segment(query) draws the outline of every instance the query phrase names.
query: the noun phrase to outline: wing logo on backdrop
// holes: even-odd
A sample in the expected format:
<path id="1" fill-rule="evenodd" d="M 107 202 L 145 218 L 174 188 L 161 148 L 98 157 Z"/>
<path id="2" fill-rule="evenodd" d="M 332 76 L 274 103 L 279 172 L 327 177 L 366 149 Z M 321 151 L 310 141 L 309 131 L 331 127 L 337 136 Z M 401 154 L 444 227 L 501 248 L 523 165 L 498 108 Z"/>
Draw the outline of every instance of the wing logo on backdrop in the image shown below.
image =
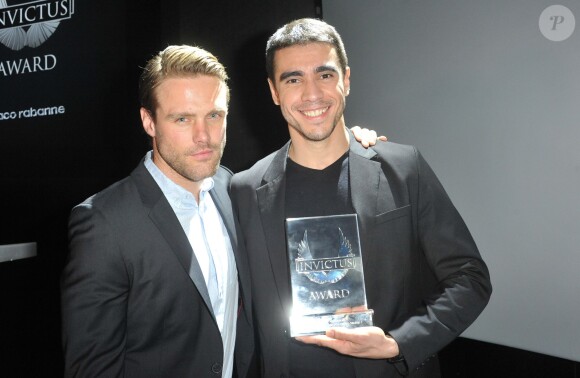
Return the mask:
<path id="1" fill-rule="evenodd" d="M 44 0 L 30 2 L 14 5 L 8 5 L 6 0 L 0 0 L 0 43 L 13 50 L 18 51 L 27 46 L 33 48 L 40 46 L 52 35 L 62 20 L 71 18 L 74 13 L 74 0 L 54 0 L 50 1 Z"/>

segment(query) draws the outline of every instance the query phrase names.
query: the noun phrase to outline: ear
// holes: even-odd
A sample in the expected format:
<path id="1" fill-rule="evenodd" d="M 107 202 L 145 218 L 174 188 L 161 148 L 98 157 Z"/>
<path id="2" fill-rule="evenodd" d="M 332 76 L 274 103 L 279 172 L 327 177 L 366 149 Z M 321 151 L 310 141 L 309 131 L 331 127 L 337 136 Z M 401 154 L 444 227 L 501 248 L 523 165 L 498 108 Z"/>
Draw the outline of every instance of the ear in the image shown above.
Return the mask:
<path id="1" fill-rule="evenodd" d="M 268 82 L 271 94 L 273 101 L 276 105 L 280 105 L 279 96 L 274 84 L 269 78 L 268 81 Z"/>
<path id="2" fill-rule="evenodd" d="M 350 67 L 347 66 L 345 72 L 343 81 L 345 90 L 345 96 L 348 96 L 350 92 Z"/>
<path id="3" fill-rule="evenodd" d="M 141 106 L 140 111 L 140 112 L 142 123 L 142 125 L 146 133 L 151 137 L 155 137 L 155 124 L 153 119 L 149 111 Z"/>

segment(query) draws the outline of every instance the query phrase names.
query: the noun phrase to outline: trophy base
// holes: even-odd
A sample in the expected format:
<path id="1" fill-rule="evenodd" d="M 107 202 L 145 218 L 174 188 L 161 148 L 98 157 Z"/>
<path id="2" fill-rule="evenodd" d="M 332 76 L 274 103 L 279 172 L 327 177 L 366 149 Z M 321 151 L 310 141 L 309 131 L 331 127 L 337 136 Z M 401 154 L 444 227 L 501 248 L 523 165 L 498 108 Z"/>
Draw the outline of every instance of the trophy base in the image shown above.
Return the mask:
<path id="1" fill-rule="evenodd" d="M 373 310 L 367 310 L 363 311 L 342 313 L 324 314 L 299 315 L 290 317 L 290 333 L 291 337 L 311 335 L 325 334 L 327 329 L 340 327 L 345 328 L 356 328 L 360 327 L 373 326 Z"/>

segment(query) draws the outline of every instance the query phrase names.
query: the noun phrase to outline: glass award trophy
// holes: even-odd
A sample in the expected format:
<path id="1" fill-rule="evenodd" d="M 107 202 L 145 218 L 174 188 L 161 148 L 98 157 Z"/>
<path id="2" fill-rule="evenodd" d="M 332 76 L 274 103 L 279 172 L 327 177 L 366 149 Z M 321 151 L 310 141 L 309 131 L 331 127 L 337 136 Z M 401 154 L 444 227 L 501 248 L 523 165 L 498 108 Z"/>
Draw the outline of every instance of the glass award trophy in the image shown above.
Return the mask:
<path id="1" fill-rule="evenodd" d="M 290 317 L 290 333 L 292 337 L 304 335 L 324 334 L 327 329 L 333 327 L 353 328 L 373 325 L 372 320 L 373 311 L 367 308 L 366 296 L 358 226 L 356 214 L 316 217 L 286 218 L 286 232 L 292 296 L 292 313 Z"/>

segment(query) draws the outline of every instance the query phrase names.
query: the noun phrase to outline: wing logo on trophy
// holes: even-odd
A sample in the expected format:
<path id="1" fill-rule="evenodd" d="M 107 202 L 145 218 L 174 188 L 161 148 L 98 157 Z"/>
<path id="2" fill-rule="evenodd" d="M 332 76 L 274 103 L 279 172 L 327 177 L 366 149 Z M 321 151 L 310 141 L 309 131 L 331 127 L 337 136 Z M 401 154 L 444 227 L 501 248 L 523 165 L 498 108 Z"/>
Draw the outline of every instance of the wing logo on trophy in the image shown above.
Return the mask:
<path id="1" fill-rule="evenodd" d="M 340 244 L 338 250 L 337 257 L 317 259 L 313 258 L 308 241 L 307 229 L 305 230 L 303 238 L 298 245 L 297 250 L 297 257 L 295 260 L 297 272 L 305 275 L 311 281 L 318 284 L 327 284 L 336 283 L 346 276 L 349 270 L 356 268 L 356 263 L 350 242 L 344 235 L 341 229 L 338 228 L 340 235 Z"/>
<path id="2" fill-rule="evenodd" d="M 373 310 L 367 308 L 362 255 L 358 225 L 357 214 L 339 214 L 326 216 L 286 218 L 286 238 L 292 300 L 292 306 L 289 316 L 291 337 L 306 335 L 324 334 L 329 327 L 355 328 L 373 325 Z"/>

